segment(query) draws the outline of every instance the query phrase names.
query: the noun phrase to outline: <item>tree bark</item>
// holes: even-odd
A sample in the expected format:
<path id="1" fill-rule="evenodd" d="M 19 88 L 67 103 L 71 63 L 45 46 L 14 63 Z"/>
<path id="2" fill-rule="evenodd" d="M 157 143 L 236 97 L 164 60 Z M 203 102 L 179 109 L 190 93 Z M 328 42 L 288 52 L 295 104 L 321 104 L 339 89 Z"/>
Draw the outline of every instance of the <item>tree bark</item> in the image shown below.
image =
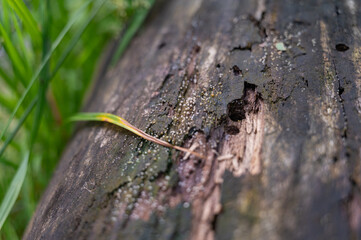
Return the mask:
<path id="1" fill-rule="evenodd" d="M 207 159 L 201 159 L 153 144 L 115 126 L 104 123 L 83 123 L 70 142 L 27 230 L 24 239 L 358 239 L 361 235 L 361 1 L 313 0 L 296 1 L 276 0 L 182 0 L 168 0 L 157 3 L 143 28 L 133 41 L 118 64 L 99 80 L 85 111 L 108 112 L 121 116 L 140 129 L 174 144 L 185 146 L 205 155 Z"/>

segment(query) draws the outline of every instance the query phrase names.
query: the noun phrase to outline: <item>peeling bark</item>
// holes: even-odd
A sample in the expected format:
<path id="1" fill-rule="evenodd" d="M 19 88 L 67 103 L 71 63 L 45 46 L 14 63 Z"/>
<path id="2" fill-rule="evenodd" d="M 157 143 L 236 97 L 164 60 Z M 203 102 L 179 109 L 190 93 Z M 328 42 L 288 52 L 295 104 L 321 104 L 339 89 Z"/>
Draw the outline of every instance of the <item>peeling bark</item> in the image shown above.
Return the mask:
<path id="1" fill-rule="evenodd" d="M 361 239 L 361 2 L 353 0 L 342 1 L 228 0 L 220 1 L 204 0 L 158 1 L 146 24 L 125 53 L 119 64 L 99 79 L 86 107 L 86 111 L 107 112 L 119 115 L 146 132 L 174 144 L 186 147 L 203 154 L 207 158 L 201 159 L 153 144 L 107 123 L 89 123 L 81 125 L 69 144 L 29 226 L 23 239 L 286 239 Z M 276 48 L 279 43 L 286 49 Z"/>

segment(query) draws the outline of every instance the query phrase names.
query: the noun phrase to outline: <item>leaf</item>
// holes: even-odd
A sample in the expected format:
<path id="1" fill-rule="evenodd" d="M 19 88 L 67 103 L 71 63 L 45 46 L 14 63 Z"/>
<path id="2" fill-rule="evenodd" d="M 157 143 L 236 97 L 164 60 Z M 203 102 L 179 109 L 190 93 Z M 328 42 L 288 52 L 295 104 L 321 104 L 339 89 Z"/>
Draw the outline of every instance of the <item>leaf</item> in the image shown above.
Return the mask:
<path id="1" fill-rule="evenodd" d="M 42 120 L 43 111 L 45 103 L 46 102 L 45 97 L 46 91 L 48 87 L 50 72 L 50 65 L 49 63 L 44 66 L 44 68 L 40 74 L 40 77 L 38 93 L 38 102 L 36 111 L 32 128 L 30 135 L 30 149 L 34 145 L 39 129 L 40 124 Z M 49 35 L 51 23 L 51 19 L 49 14 L 50 10 L 49 5 L 49 0 L 44 0 L 43 8 L 43 22 L 42 27 L 43 25 L 42 44 L 42 48 L 43 60 L 50 49 L 50 42 Z"/>
<path id="2" fill-rule="evenodd" d="M 24 157 L 21 164 L 16 173 L 8 189 L 2 202 L 1 201 L 0 212 L 0 231 L 15 202 L 18 196 L 24 181 L 26 175 L 28 164 L 29 156 L 29 152 L 27 152 Z"/>
<path id="3" fill-rule="evenodd" d="M 118 116 L 108 113 L 79 113 L 69 118 L 69 121 L 97 121 L 108 122 L 119 126 L 128 130 L 145 139 L 166 147 L 175 149 L 188 153 L 192 154 L 200 158 L 204 159 L 205 157 L 198 153 L 192 151 L 192 150 L 177 146 L 173 145 L 169 143 L 154 137 L 146 133 L 132 125 L 124 119 Z"/>
<path id="4" fill-rule="evenodd" d="M 18 131 L 29 115 L 37 103 L 38 99 L 37 96 L 30 104 L 27 108 L 17 124 L 15 128 L 11 133 L 9 137 L 6 138 L 6 140 L 2 146 L 0 150 L 0 158 L 4 152 L 6 148 L 10 143 L 11 141 L 15 136 Z M 1 158 L 0 161 L 1 163 Z"/>
<path id="5" fill-rule="evenodd" d="M 11 77 L 1 68 L 3 67 L 0 67 L 0 78 L 5 81 L 2 81 L 8 85 L 6 86 L 9 86 L 11 90 L 15 92 L 16 94 L 17 92 L 16 83 L 12 81 Z"/>
<path id="6" fill-rule="evenodd" d="M 7 111 L 11 112 L 13 107 L 16 103 L 16 99 L 10 94 L 0 94 L 0 106 L 4 108 Z"/>
<path id="7" fill-rule="evenodd" d="M 2 36 L 3 40 L 3 44 L 9 58 L 10 58 L 14 72 L 19 78 L 24 86 L 26 85 L 24 78 L 26 75 L 26 71 L 22 59 L 6 31 L 3 25 L 0 22 L 0 35 Z"/>
<path id="8" fill-rule="evenodd" d="M 16 41 L 17 39 L 17 43 L 20 49 L 20 51 L 18 52 L 22 53 L 22 56 L 26 65 L 27 70 L 30 70 L 30 56 L 29 47 L 28 49 L 25 45 L 24 38 L 22 31 L 15 14 L 11 14 L 12 20 L 12 21 L 14 24 L 15 31 L 17 36 Z"/>
<path id="9" fill-rule="evenodd" d="M 39 29 L 35 20 L 23 1 L 24 0 L 7 0 L 9 4 L 13 9 L 22 21 L 22 22 L 32 38 L 33 42 L 37 44 L 40 44 L 41 38 L 41 34 Z"/>

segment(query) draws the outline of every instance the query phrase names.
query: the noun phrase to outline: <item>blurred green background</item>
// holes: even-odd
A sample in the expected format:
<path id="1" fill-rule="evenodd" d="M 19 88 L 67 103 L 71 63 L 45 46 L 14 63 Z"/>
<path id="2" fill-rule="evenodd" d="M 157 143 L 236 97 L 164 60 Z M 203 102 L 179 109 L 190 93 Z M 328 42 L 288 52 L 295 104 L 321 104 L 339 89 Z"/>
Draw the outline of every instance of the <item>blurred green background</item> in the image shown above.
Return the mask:
<path id="1" fill-rule="evenodd" d="M 116 53 L 113 58 L 113 63 L 117 61 L 122 52 L 144 19 L 154 0 L 31 0 L 0 0 L 0 143 L 0 239 L 20 239 L 52 174 L 66 143 L 72 132 L 72 125 L 63 123 L 66 119 L 80 110 L 84 97 L 96 74 L 107 47 L 112 40 L 119 39 Z"/>

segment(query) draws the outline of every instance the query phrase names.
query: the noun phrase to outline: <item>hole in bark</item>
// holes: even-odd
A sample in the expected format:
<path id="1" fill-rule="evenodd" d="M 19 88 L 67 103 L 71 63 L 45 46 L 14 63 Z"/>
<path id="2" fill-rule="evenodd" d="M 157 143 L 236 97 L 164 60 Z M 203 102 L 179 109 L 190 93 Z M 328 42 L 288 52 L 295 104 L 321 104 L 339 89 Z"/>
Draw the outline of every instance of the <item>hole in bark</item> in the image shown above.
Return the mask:
<path id="1" fill-rule="evenodd" d="M 294 19 L 292 22 L 296 25 L 304 25 L 309 26 L 312 24 L 310 23 L 309 22 L 298 19 Z"/>
<path id="2" fill-rule="evenodd" d="M 260 100 L 262 100 L 260 93 L 257 93 L 256 88 L 257 86 L 253 84 L 246 82 L 244 82 L 244 92 L 242 98 L 231 101 L 227 106 L 227 114 L 229 118 L 233 121 L 237 121 L 245 119 L 246 115 L 246 113 L 249 113 L 254 112 L 254 113 L 258 112 L 260 104 Z"/>
<path id="3" fill-rule="evenodd" d="M 230 135 L 235 135 L 239 133 L 241 131 L 235 126 L 226 126 L 225 128 L 225 132 Z"/>
<path id="4" fill-rule="evenodd" d="M 199 166 L 202 162 L 202 160 L 200 159 L 196 159 L 194 162 L 195 166 Z"/>
<path id="5" fill-rule="evenodd" d="M 257 85 L 251 83 L 245 82 L 244 83 L 244 95 L 246 95 L 248 90 L 250 90 L 254 92 L 256 89 Z"/>
<path id="6" fill-rule="evenodd" d="M 264 67 L 261 71 L 263 73 L 265 73 L 270 70 L 270 68 L 266 63 Z"/>
<path id="7" fill-rule="evenodd" d="M 342 95 L 343 91 L 344 93 L 344 88 L 340 86 L 339 89 L 339 95 Z"/>
<path id="8" fill-rule="evenodd" d="M 252 51 L 252 43 L 247 43 L 247 44 L 246 46 L 242 46 L 240 45 L 231 49 L 231 52 L 239 50 L 242 51 L 248 50 L 246 51 Z"/>
<path id="9" fill-rule="evenodd" d="M 338 43 L 340 44 L 336 44 L 336 50 L 339 51 L 343 52 L 348 50 L 350 48 L 348 46 L 342 43 Z"/>
<path id="10" fill-rule="evenodd" d="M 158 49 L 161 49 L 167 45 L 165 44 L 167 43 L 163 42 L 158 45 Z"/>
<path id="11" fill-rule="evenodd" d="M 308 88 L 309 84 L 308 86 L 308 80 L 306 79 L 304 79 L 305 84 Z"/>
<path id="12" fill-rule="evenodd" d="M 222 66 L 218 63 L 216 66 L 216 68 L 220 68 Z"/>
<path id="13" fill-rule="evenodd" d="M 198 44 L 194 46 L 193 49 L 193 50 L 195 53 L 199 53 L 201 49 L 201 48 Z"/>
<path id="14" fill-rule="evenodd" d="M 350 176 L 349 179 L 350 182 L 353 187 L 357 186 L 357 184 L 353 177 Z"/>
<path id="15" fill-rule="evenodd" d="M 229 118 L 233 121 L 243 120 L 245 117 L 245 112 L 243 108 L 243 100 L 241 99 L 236 99 L 228 103 L 228 114 Z"/>
<path id="16" fill-rule="evenodd" d="M 235 76 L 238 76 L 242 74 L 242 70 L 236 65 L 234 65 L 231 70 L 232 70 Z"/>
<path id="17" fill-rule="evenodd" d="M 199 132 L 199 133 L 203 133 L 202 131 L 197 128 L 198 127 L 193 126 L 193 128 L 192 126 L 186 135 L 185 135 L 183 140 L 186 141 L 187 141 L 193 138 L 195 134 Z"/>

